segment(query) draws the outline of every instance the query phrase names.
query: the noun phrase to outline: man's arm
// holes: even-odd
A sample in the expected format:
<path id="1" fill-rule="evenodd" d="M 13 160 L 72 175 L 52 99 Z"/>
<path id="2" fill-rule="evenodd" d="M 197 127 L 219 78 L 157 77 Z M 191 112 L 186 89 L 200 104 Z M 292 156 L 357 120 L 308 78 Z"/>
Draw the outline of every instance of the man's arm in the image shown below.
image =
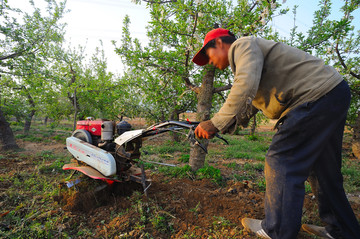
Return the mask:
<path id="1" fill-rule="evenodd" d="M 251 117 L 256 111 L 252 105 L 252 101 L 257 93 L 262 73 L 264 57 L 260 49 L 252 38 L 247 37 L 234 42 L 229 51 L 229 61 L 234 73 L 234 82 L 226 101 L 219 111 L 211 120 L 211 121 L 215 128 L 222 132 L 228 132 L 228 128 L 245 121 L 251 118 Z"/>
<path id="2" fill-rule="evenodd" d="M 251 106 L 247 112 L 239 118 L 238 115 L 231 125 L 225 130 L 227 131 L 222 131 L 222 133 L 231 133 L 235 132 L 237 126 L 239 125 L 244 127 L 248 127 L 247 126 L 250 120 L 258 111 L 258 109 L 257 109 L 251 105 Z M 203 121 L 196 127 L 195 131 L 195 135 L 199 138 L 204 138 L 209 139 L 213 138 L 215 134 L 220 131 L 213 125 L 213 124 L 211 120 L 206 120 L 208 121 Z"/>

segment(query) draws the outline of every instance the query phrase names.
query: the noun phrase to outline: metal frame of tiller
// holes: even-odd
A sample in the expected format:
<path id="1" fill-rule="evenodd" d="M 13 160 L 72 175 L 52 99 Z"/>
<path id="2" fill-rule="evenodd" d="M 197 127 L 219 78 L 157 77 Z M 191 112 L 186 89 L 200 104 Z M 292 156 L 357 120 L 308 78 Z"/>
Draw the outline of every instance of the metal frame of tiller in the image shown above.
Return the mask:
<path id="1" fill-rule="evenodd" d="M 140 149 L 142 146 L 142 142 L 167 132 L 173 132 L 182 134 L 186 136 L 192 146 L 196 145 L 203 149 L 207 154 L 207 150 L 195 136 L 195 129 L 199 122 L 181 121 L 165 121 L 149 126 L 148 128 L 141 130 L 131 130 L 124 133 L 119 136 L 114 140 L 116 144 L 114 152 L 109 152 L 74 137 L 73 136 L 67 139 L 67 149 L 73 154 L 75 158 L 71 163 L 63 166 L 63 170 L 74 170 L 79 171 L 88 176 L 95 179 L 99 179 L 111 185 L 115 182 L 134 181 L 142 184 L 146 196 L 147 194 L 147 190 L 151 184 L 151 180 L 146 179 L 144 167 L 142 162 L 140 159 Z M 78 155 L 84 157 L 84 154 L 90 158 L 89 151 L 92 150 L 114 158 L 116 170 L 110 175 L 106 176 L 97 170 L 96 167 L 84 163 Z M 177 166 L 174 165 L 156 162 L 149 162 L 152 163 L 169 166 Z M 217 134 L 215 136 L 223 140 L 227 145 L 228 143 L 224 138 Z M 73 181 L 74 182 L 68 182 L 68 188 L 77 183 Z M 188 133 L 186 133 L 180 131 L 188 128 Z M 78 143 L 79 147 L 76 148 L 76 143 Z"/>

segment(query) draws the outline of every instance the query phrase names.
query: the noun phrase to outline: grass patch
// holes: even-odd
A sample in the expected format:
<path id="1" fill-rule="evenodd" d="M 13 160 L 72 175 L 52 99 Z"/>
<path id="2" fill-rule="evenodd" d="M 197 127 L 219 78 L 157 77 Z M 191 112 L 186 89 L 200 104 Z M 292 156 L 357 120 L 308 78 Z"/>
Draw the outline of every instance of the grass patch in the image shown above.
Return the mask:
<path id="1" fill-rule="evenodd" d="M 265 155 L 268 149 L 270 142 L 269 144 L 269 139 L 261 136 L 257 136 L 255 140 L 254 138 L 249 139 L 248 137 L 235 136 L 229 140 L 229 146 L 225 147 L 224 158 L 229 159 L 237 158 L 246 159 L 265 160 Z"/>
<path id="2" fill-rule="evenodd" d="M 190 158 L 190 154 L 183 154 L 179 157 L 178 161 L 184 163 L 188 163 Z"/>
<path id="3" fill-rule="evenodd" d="M 188 152 L 190 149 L 190 144 L 187 142 L 177 142 L 172 140 L 168 140 L 166 141 L 160 145 L 154 145 L 150 143 L 148 145 L 144 145 L 142 148 L 142 151 L 145 152 L 150 155 L 157 154 L 163 154 L 161 155 L 167 154 L 171 154 L 177 152 Z"/>
<path id="4" fill-rule="evenodd" d="M 360 183 L 360 165 L 358 161 L 345 158 L 343 161 L 342 169 L 342 173 L 344 178 L 344 185 L 345 191 L 350 193 L 357 192 L 359 191 Z"/>
<path id="5" fill-rule="evenodd" d="M 248 181 L 252 183 L 254 185 L 261 191 L 265 191 L 266 186 L 265 179 L 263 171 L 264 171 L 264 164 L 263 162 L 253 163 L 246 162 L 245 164 L 236 164 L 235 162 L 231 162 L 233 163 L 226 164 L 227 167 L 236 170 L 236 172 L 230 176 L 234 181 L 245 182 L 243 181 Z"/>
<path id="6" fill-rule="evenodd" d="M 194 173 L 189 165 L 186 165 L 182 167 L 172 167 L 162 166 L 158 168 L 158 171 L 166 175 L 167 176 L 175 178 L 183 178 L 202 179 L 211 179 L 214 183 L 219 184 L 219 185 L 223 183 L 223 178 L 221 174 L 220 170 L 212 166 L 207 165 L 195 172 Z"/>
<path id="7" fill-rule="evenodd" d="M 159 167 L 158 171 L 168 176 L 176 178 L 181 178 L 188 177 L 191 175 L 193 175 L 191 168 L 189 165 L 186 165 L 182 167 L 171 167 L 163 166 Z"/>
<path id="8" fill-rule="evenodd" d="M 41 125 L 36 124 L 32 124 L 30 130 L 26 135 L 24 132 L 23 126 L 17 125 L 12 125 L 12 129 L 15 135 L 15 139 L 20 139 L 26 141 L 39 143 L 43 142 L 48 143 L 54 142 L 61 143 L 65 143 L 66 138 L 70 136 L 72 131 L 73 130 L 68 127 L 61 127 L 59 126 L 55 128 L 56 127 L 47 126 L 40 124 Z"/>
<path id="9" fill-rule="evenodd" d="M 22 139 L 26 141 L 33 142 L 49 142 L 49 140 L 47 139 L 45 139 L 41 136 L 39 136 L 33 135 L 29 133 L 30 134 L 19 134 L 14 137 L 17 139 Z"/>
<path id="10" fill-rule="evenodd" d="M 203 178 L 212 179 L 212 181 L 218 184 L 222 184 L 223 180 L 221 173 L 219 169 L 215 168 L 212 166 L 207 165 L 202 168 L 199 169 L 196 173 L 199 179 L 205 179 Z"/>
<path id="11" fill-rule="evenodd" d="M 218 229 L 226 227 L 226 228 L 229 227 L 233 227 L 237 225 L 231 222 L 227 219 L 223 217 L 219 216 L 214 216 L 213 219 L 214 220 L 213 223 L 213 227 L 216 229 Z"/>

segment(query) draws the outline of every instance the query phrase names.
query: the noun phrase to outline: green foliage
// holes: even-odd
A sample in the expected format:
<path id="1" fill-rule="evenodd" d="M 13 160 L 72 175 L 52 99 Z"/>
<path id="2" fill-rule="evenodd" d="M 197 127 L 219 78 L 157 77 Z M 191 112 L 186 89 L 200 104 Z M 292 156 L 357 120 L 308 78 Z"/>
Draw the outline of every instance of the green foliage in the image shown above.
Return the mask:
<path id="1" fill-rule="evenodd" d="M 135 87 L 141 94 L 141 105 L 135 106 L 140 108 L 146 118 L 156 121 L 167 119 L 177 119 L 180 113 L 187 111 L 196 111 L 196 96 L 192 91 L 202 90 L 198 88 L 206 72 L 196 67 L 191 60 L 202 44 L 203 38 L 207 32 L 217 26 L 230 29 L 238 36 L 253 34 L 268 36 L 272 29 L 266 25 L 280 5 L 276 3 L 269 3 L 265 1 L 249 1 L 241 0 L 236 2 L 228 1 L 200 1 L 196 2 L 183 0 L 166 2 L 158 1 L 147 2 L 147 6 L 150 11 L 151 19 L 147 28 L 147 34 L 149 41 L 148 46 L 142 46 L 140 40 L 131 38 L 129 27 L 130 21 L 128 16 L 124 17 L 122 40 L 119 46 L 114 42 L 117 52 L 127 67 L 128 77 L 131 81 L 130 87 Z M 225 74 L 216 71 L 215 87 L 223 86 L 229 83 L 230 71 L 226 71 Z M 214 110 L 218 109 L 223 100 L 222 95 L 214 95 Z"/>
<path id="2" fill-rule="evenodd" d="M 93 54 L 87 62 L 84 47 L 72 48 L 65 49 L 57 48 L 55 54 L 59 61 L 52 65 L 52 70 L 57 73 L 56 78 L 56 82 L 59 92 L 58 96 L 62 99 L 67 108 L 63 111 L 61 115 L 56 116 L 56 119 L 71 114 L 77 113 L 77 117 L 80 118 L 91 116 L 95 118 L 101 118 L 116 119 L 121 116 L 134 116 L 126 111 L 126 107 L 122 100 L 128 98 L 130 92 L 126 92 L 127 78 L 122 79 L 107 71 L 107 60 L 104 53 L 102 42 L 100 40 L 100 46 L 96 48 Z M 61 109 L 54 110 L 60 113 Z"/>
<path id="3" fill-rule="evenodd" d="M 186 165 L 182 167 L 172 167 L 162 166 L 158 168 L 158 171 L 168 176 L 178 178 L 185 178 L 191 177 L 189 178 L 206 179 L 210 179 L 214 182 L 218 184 L 222 184 L 223 180 L 220 170 L 212 166 L 207 165 L 195 172 L 194 173 L 189 165 Z"/>
<path id="4" fill-rule="evenodd" d="M 248 135 L 247 138 L 248 140 L 255 141 L 259 140 L 259 136 L 258 136 L 254 134 L 255 135 Z"/>
<path id="5" fill-rule="evenodd" d="M 69 158 L 67 157 L 60 156 L 55 154 L 52 154 L 51 158 L 49 158 L 46 162 L 44 159 L 44 164 L 41 164 L 38 168 L 39 173 L 43 174 L 47 174 L 60 173 L 64 174 L 64 170 L 62 168 L 65 163 L 69 162 Z M 49 161 L 51 162 L 49 165 Z"/>
<path id="6" fill-rule="evenodd" d="M 156 215 L 150 218 L 150 221 L 154 228 L 163 233 L 170 233 L 174 230 L 173 227 L 172 223 L 170 222 L 169 221 L 170 218 L 168 214 L 162 213 L 157 213 Z"/>
<path id="7" fill-rule="evenodd" d="M 305 193 L 311 193 L 312 192 L 310 183 L 307 181 L 305 181 Z"/>
<path id="8" fill-rule="evenodd" d="M 3 3 L 0 28 L 1 32 L 0 47 L 2 51 L 0 58 L 1 73 L 0 106 L 7 120 L 14 116 L 18 123 L 24 120 L 31 122 L 31 118 L 35 115 L 49 118 L 56 122 L 70 115 L 80 118 L 91 116 L 98 118 L 104 118 L 115 119 L 120 116 L 135 116 L 127 108 L 123 99 L 127 100 L 132 92 L 128 92 L 125 87 L 128 83 L 127 78 L 121 79 L 115 76 L 107 70 L 107 60 L 102 49 L 102 41 L 100 47 L 96 48 L 94 54 L 88 60 L 83 45 L 76 48 L 62 46 L 65 24 L 60 22 L 65 12 L 65 2 L 58 2 L 58 0 L 44 0 L 47 6 L 45 15 L 42 8 L 38 8 L 33 1 L 28 0 L 33 9 L 14 9 L 8 4 Z"/>
<path id="9" fill-rule="evenodd" d="M 29 121 L 36 111 L 41 111 L 44 107 L 43 103 L 47 101 L 55 95 L 56 90 L 48 79 L 52 77 L 48 67 L 51 63 L 51 51 L 59 44 L 63 41 L 64 29 L 64 24 L 59 22 L 65 11 L 65 3 L 54 0 L 46 0 L 47 7 L 45 15 L 40 9 L 36 7 L 33 1 L 28 1 L 32 8 L 26 12 L 19 9 L 15 9 L 6 3 L 2 5 L 2 13 L 0 17 L 0 31 L 1 38 L 0 42 L 1 54 L 0 60 L 1 74 L 0 85 L 2 85 L 0 92 L 0 107 L 8 119 L 11 116 L 16 117 L 18 121 L 25 119 Z M 53 101 L 54 105 L 59 101 Z"/>
<path id="10" fill-rule="evenodd" d="M 305 32 L 299 32 L 297 25 L 297 7 L 293 8 L 294 22 L 294 26 L 291 31 L 291 35 L 289 39 L 283 39 L 286 43 L 315 55 L 323 59 L 325 63 L 333 66 L 344 78 L 349 83 L 352 93 L 352 99 L 348 116 L 349 125 L 354 125 L 355 120 L 358 116 L 358 112 L 360 108 L 360 94 L 359 90 L 360 82 L 360 78 L 359 74 L 360 70 L 360 58 L 359 54 L 360 50 L 360 37 L 359 30 L 356 30 L 354 24 L 360 15 L 355 12 L 359 10 L 360 4 L 358 0 L 345 1 L 340 9 L 333 9 L 331 4 L 335 1 L 327 0 L 319 0 L 318 3 L 319 8 L 313 13 L 313 25 Z M 331 16 L 332 11 L 340 12 L 342 15 L 335 19 Z"/>
<path id="11" fill-rule="evenodd" d="M 219 169 L 215 168 L 212 166 L 205 165 L 205 166 L 199 169 L 196 173 L 199 179 L 207 178 L 208 179 L 212 179 L 215 183 L 220 184 L 221 184 L 223 179 L 221 173 Z"/>
<path id="12" fill-rule="evenodd" d="M 141 197 L 142 195 L 138 193 L 134 193 L 133 197 L 136 203 L 133 205 L 139 214 L 139 219 L 135 226 L 136 230 L 144 231 L 148 223 L 149 223 L 157 230 L 161 233 L 168 234 L 173 232 L 173 222 L 170 220 L 174 217 L 169 213 L 155 205 L 152 201 L 148 201 L 144 202 Z"/>

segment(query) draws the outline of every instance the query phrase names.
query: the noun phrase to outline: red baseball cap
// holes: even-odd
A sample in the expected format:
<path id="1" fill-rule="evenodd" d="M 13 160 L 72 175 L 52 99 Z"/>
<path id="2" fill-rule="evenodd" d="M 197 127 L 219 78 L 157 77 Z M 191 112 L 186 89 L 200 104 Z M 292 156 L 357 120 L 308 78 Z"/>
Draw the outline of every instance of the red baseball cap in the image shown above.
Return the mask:
<path id="1" fill-rule="evenodd" d="M 199 50 L 193 58 L 192 61 L 198 65 L 202 66 L 205 65 L 209 62 L 209 58 L 207 56 L 203 51 L 202 53 L 203 48 L 207 45 L 208 42 L 219 37 L 228 36 L 232 36 L 229 34 L 229 30 L 227 30 L 222 28 L 218 28 L 210 31 L 206 34 L 202 48 Z"/>

